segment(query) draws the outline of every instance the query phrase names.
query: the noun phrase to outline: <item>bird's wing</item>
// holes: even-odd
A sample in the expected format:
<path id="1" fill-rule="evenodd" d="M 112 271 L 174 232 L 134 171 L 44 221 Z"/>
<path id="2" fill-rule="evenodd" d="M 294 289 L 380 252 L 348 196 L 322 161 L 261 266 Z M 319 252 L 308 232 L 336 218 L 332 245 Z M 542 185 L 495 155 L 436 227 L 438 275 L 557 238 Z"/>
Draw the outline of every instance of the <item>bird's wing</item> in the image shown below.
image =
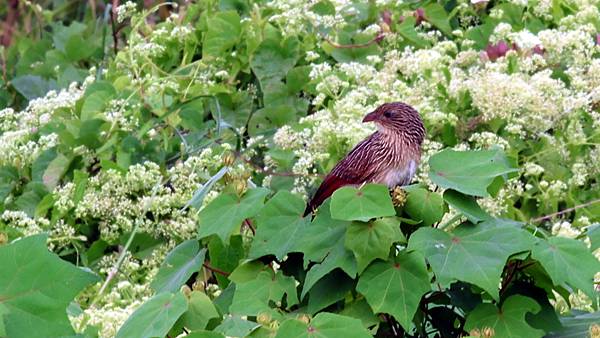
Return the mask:
<path id="1" fill-rule="evenodd" d="M 348 185 L 356 185 L 361 184 L 370 180 L 376 172 L 375 168 L 377 167 L 375 160 L 379 151 L 379 141 L 375 133 L 368 138 L 362 141 L 343 159 L 339 162 L 325 178 L 311 200 L 309 202 L 305 211 L 305 216 L 316 209 L 320 205 L 339 188 Z"/>

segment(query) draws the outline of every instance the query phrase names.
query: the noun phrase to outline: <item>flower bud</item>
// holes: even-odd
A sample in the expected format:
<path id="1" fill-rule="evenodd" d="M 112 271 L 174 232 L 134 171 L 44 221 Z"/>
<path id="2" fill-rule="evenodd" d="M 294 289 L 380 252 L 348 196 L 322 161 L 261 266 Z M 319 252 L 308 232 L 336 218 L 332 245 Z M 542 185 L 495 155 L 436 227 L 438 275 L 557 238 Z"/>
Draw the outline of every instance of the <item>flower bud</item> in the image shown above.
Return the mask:
<path id="1" fill-rule="evenodd" d="M 231 151 L 225 151 L 222 156 L 222 161 L 223 165 L 227 166 L 231 166 L 235 161 L 235 154 Z"/>
<path id="2" fill-rule="evenodd" d="M 491 338 L 495 336 L 495 331 L 493 328 L 489 327 L 484 327 L 482 330 L 482 337 L 489 338 Z"/>
<path id="3" fill-rule="evenodd" d="M 192 286 L 192 290 L 195 291 L 200 291 L 204 293 L 205 288 L 205 284 L 204 282 L 200 280 L 196 280 L 193 284 Z"/>
<path id="4" fill-rule="evenodd" d="M 418 25 L 422 23 L 420 22 L 426 21 L 424 9 L 423 8 L 419 8 L 415 10 L 414 14 L 413 14 L 416 19 L 416 25 Z"/>
<path id="5" fill-rule="evenodd" d="M 246 181 L 240 180 L 236 180 L 234 183 L 234 187 L 236 191 L 236 193 L 240 196 L 244 193 L 247 187 L 247 185 Z"/>
<path id="6" fill-rule="evenodd" d="M 181 285 L 180 292 L 183 294 L 188 298 L 190 298 L 192 291 L 192 290 L 189 286 L 184 284 L 182 287 Z"/>
<path id="7" fill-rule="evenodd" d="M 261 313 L 257 316 L 257 323 L 262 324 L 260 325 L 266 326 L 271 323 L 271 321 L 272 319 L 270 314 L 265 312 Z"/>
<path id="8" fill-rule="evenodd" d="M 406 193 L 401 187 L 397 186 L 398 187 L 395 187 L 391 194 L 392 196 L 393 205 L 397 207 L 403 206 L 406 202 Z"/>
<path id="9" fill-rule="evenodd" d="M 304 324 L 309 324 L 310 320 L 310 316 L 306 314 L 302 314 L 298 315 L 297 319 L 300 321 L 306 323 Z"/>
<path id="10" fill-rule="evenodd" d="M 4 245 L 4 244 L 8 243 L 8 236 L 4 233 L 0 233 L 0 245 Z"/>

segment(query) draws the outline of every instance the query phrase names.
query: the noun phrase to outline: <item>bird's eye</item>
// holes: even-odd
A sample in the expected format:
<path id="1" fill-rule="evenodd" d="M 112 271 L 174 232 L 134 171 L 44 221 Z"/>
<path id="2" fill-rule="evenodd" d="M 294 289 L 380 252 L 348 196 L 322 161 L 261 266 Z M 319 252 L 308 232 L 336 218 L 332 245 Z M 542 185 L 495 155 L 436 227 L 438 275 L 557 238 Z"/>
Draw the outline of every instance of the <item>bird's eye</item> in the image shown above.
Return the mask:
<path id="1" fill-rule="evenodd" d="M 392 114 L 390 111 L 386 111 L 383 115 L 385 116 L 383 117 L 389 118 L 393 115 Z"/>

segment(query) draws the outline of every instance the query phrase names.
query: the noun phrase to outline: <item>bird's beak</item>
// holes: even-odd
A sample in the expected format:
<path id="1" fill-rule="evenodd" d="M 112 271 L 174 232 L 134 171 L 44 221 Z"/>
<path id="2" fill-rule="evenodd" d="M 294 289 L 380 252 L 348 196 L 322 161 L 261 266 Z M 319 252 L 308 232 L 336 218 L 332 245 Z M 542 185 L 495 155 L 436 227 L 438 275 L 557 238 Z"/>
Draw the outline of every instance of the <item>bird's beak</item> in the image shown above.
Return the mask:
<path id="1" fill-rule="evenodd" d="M 372 112 L 366 115 L 362 121 L 363 123 L 370 122 L 378 120 L 379 116 L 379 114 L 375 111 Z"/>

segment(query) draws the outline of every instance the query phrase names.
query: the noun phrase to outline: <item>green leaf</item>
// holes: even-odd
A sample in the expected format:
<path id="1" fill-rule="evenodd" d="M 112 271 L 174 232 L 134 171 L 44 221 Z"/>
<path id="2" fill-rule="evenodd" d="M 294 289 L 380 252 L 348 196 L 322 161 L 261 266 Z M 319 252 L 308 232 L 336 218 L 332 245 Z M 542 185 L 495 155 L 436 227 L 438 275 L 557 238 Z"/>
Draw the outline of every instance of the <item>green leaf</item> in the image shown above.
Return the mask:
<path id="1" fill-rule="evenodd" d="M 16 168 L 9 166 L 0 167 L 0 206 L 2 206 L 6 198 L 13 190 L 16 186 L 19 178 L 19 174 Z"/>
<path id="2" fill-rule="evenodd" d="M 223 334 L 218 332 L 201 330 L 202 331 L 194 331 L 185 336 L 187 338 L 227 338 Z"/>
<path id="3" fill-rule="evenodd" d="M 313 265 L 307 273 L 304 283 L 301 296 L 303 298 L 313 285 L 323 277 L 338 267 L 345 272 L 350 277 L 355 278 L 357 271 L 357 262 L 353 255 L 353 253 L 345 248 L 345 234 L 342 233 L 334 246 L 322 262 Z"/>
<path id="4" fill-rule="evenodd" d="M 34 217 L 37 205 L 41 202 L 44 197 L 48 192 L 43 184 L 38 182 L 29 182 L 25 187 L 24 192 L 19 196 L 15 202 L 15 204 L 20 210 L 25 212 L 29 217 Z"/>
<path id="5" fill-rule="evenodd" d="M 277 302 L 281 302 L 284 295 L 286 295 L 287 308 L 298 303 L 295 281 L 293 277 L 283 275 L 280 270 L 274 277 L 273 272 L 267 271 L 262 271 L 253 279 L 244 283 L 237 284 L 232 303 L 230 307 L 230 313 L 238 315 L 257 315 L 262 312 L 266 312 L 270 310 L 269 301 Z"/>
<path id="6" fill-rule="evenodd" d="M 204 330 L 210 319 L 220 317 L 215 307 L 207 295 L 199 291 L 194 291 L 189 295 L 188 305 L 188 309 L 184 314 L 182 318 L 184 326 L 190 330 Z"/>
<path id="7" fill-rule="evenodd" d="M 288 72 L 293 68 L 300 56 L 299 49 L 299 41 L 294 37 L 282 39 L 277 32 L 264 40 L 258 47 L 250 61 L 250 65 L 252 70 L 259 80 L 263 92 L 268 92 L 273 90 L 272 86 L 276 86 L 284 85 L 279 81 L 284 78 Z"/>
<path id="8" fill-rule="evenodd" d="M 419 220 L 423 221 L 423 225 L 428 227 L 441 220 L 445 210 L 445 206 L 442 198 L 439 193 L 431 192 L 422 188 L 416 188 L 409 191 L 406 203 L 404 209 L 409 216 L 414 220 Z"/>
<path id="9" fill-rule="evenodd" d="M 139 307 L 125 322 L 116 335 L 117 338 L 133 337 L 164 337 L 179 318 L 187 309 L 188 305 L 185 298 L 180 292 L 175 293 L 161 293 L 154 296 Z"/>
<path id="10" fill-rule="evenodd" d="M 410 330 L 412 320 L 417 310 L 422 296 L 430 290 L 430 280 L 424 258 L 418 252 L 401 252 L 393 261 L 385 262 L 376 262 L 367 268 L 360 277 L 356 290 L 364 295 L 367 301 L 375 313 L 389 313 L 402 325 L 405 330 Z"/>
<path id="11" fill-rule="evenodd" d="M 591 244 L 590 251 L 594 251 L 600 247 L 600 223 L 596 223 L 598 224 L 593 224 L 587 227 L 586 230 L 586 234 L 590 239 Z"/>
<path id="12" fill-rule="evenodd" d="M 385 186 L 376 184 L 367 184 L 358 188 L 350 186 L 346 186 L 339 189 L 334 192 L 331 198 L 330 210 L 332 218 L 342 220 L 357 220 L 366 222 L 373 218 L 387 216 L 393 216 L 396 214 L 388 190 Z"/>
<path id="13" fill-rule="evenodd" d="M 498 176 L 517 171 L 517 168 L 512 168 L 503 152 L 499 149 L 493 150 L 467 151 L 458 151 L 446 149 L 430 157 L 429 161 L 430 169 L 430 177 L 432 181 L 440 187 L 453 189 L 468 195 L 481 196 L 489 196 L 487 189 L 494 179 Z"/>
<path id="14" fill-rule="evenodd" d="M 594 300 L 596 296 L 594 289 L 594 276 L 600 269 L 600 263 L 588 249 L 583 242 L 573 239 L 561 237 L 551 237 L 546 240 L 538 240 L 532 251 L 532 258 L 538 260 L 547 272 L 555 285 L 560 285 L 567 284 L 574 288 L 580 289 Z"/>
<path id="15" fill-rule="evenodd" d="M 226 317 L 220 325 L 216 327 L 214 331 L 222 333 L 228 337 L 246 337 L 253 331 L 257 329 L 260 325 L 254 322 L 243 319 L 238 316 L 230 316 Z"/>
<path id="16" fill-rule="evenodd" d="M 94 48 L 90 48 L 89 41 L 85 41 L 83 36 L 79 35 L 72 35 L 67 41 L 65 47 L 65 52 L 67 56 L 70 61 L 77 61 L 88 58 L 93 54 L 95 50 Z"/>
<path id="17" fill-rule="evenodd" d="M 451 189 L 444 190 L 443 199 L 451 206 L 463 214 L 467 219 L 473 223 L 478 223 L 486 220 L 490 220 L 491 216 L 481 209 L 476 200 L 471 196 L 466 195 Z"/>
<path id="18" fill-rule="evenodd" d="M 32 180 L 38 182 L 42 182 L 44 173 L 48 167 L 51 162 L 57 157 L 57 153 L 56 148 L 51 148 L 42 152 L 34 161 L 31 167 L 31 176 Z"/>
<path id="19" fill-rule="evenodd" d="M 112 93 L 104 91 L 96 91 L 87 96 L 86 97 L 83 104 L 81 108 L 81 112 L 80 119 L 83 121 L 95 118 L 99 114 L 103 112 L 107 107 L 110 100 L 112 99 L 113 95 Z"/>
<path id="20" fill-rule="evenodd" d="M 45 96 L 50 90 L 57 89 L 56 81 L 51 79 L 47 80 L 39 76 L 35 75 L 24 75 L 13 78 L 10 82 L 15 89 L 28 100 L 31 100 L 36 98 Z"/>
<path id="21" fill-rule="evenodd" d="M 515 253 L 531 249 L 533 245 L 533 237 L 526 231 L 512 224 L 505 224 L 497 219 L 474 225 L 462 225 L 455 229 L 451 234 L 438 229 L 428 228 L 421 228 L 412 234 L 409 241 L 408 248 L 422 253 L 429 262 L 438 280 L 442 285 L 446 285 L 456 279 L 474 284 L 482 288 L 490 294 L 494 299 L 498 299 L 498 287 L 503 268 L 509 256 Z"/>
<path id="22" fill-rule="evenodd" d="M 323 312 L 316 315 L 308 324 L 304 322 L 294 319 L 289 319 L 283 322 L 277 332 L 276 338 L 336 338 L 344 337 L 363 338 L 361 337 L 369 338 L 373 336 L 363 327 L 360 320 L 336 314 Z"/>
<path id="23" fill-rule="evenodd" d="M 424 7 L 424 12 L 426 20 L 436 27 L 443 33 L 447 35 L 451 35 L 452 28 L 451 28 L 448 20 L 448 16 L 444 8 L 440 4 L 436 3 L 432 3 Z"/>
<path id="24" fill-rule="evenodd" d="M 208 19 L 208 28 L 204 40 L 202 52 L 203 56 L 209 56 L 216 57 L 220 55 L 237 44 L 240 38 L 241 32 L 241 26 L 240 17 L 236 11 L 225 11 L 221 12 L 217 12 Z"/>
<path id="25" fill-rule="evenodd" d="M 494 331 L 494 337 L 518 338 L 527 337 L 543 337 L 544 331 L 532 328 L 525 319 L 526 313 L 536 313 L 540 310 L 540 306 L 532 299 L 519 295 L 513 295 L 503 302 L 501 310 L 494 305 L 487 303 L 483 303 L 477 306 L 467 317 L 464 330 L 469 331 L 476 329 L 480 331 L 485 328 L 492 328 Z"/>
<path id="26" fill-rule="evenodd" d="M 177 292 L 183 284 L 190 278 L 193 273 L 198 271 L 203 264 L 206 251 L 205 249 L 200 250 L 199 244 L 197 240 L 188 240 L 183 242 L 176 247 L 167 255 L 158 272 L 150 286 L 158 293 L 165 292 Z"/>
<path id="27" fill-rule="evenodd" d="M 358 222 L 353 222 L 348 228 L 346 234 L 345 246 L 353 252 L 358 264 L 358 272 L 363 271 L 370 262 L 378 258 L 383 260 L 387 260 L 391 246 L 394 242 L 399 241 L 402 237 L 399 227 L 400 222 L 395 218 L 383 218 L 368 223 Z"/>
<path id="28" fill-rule="evenodd" d="M 489 41 L 489 39 L 495 28 L 498 23 L 492 20 L 488 20 L 484 24 L 472 27 L 467 30 L 465 34 L 465 38 L 469 39 L 474 41 L 476 49 L 481 50 L 485 48 Z"/>
<path id="29" fill-rule="evenodd" d="M 224 242 L 228 243 L 230 234 L 239 232 L 239 228 L 244 220 L 254 216 L 262 206 L 265 198 L 269 191 L 266 188 L 249 189 L 242 198 L 232 193 L 226 193 L 220 195 L 203 209 L 200 212 L 198 218 L 198 237 L 203 238 L 215 234 Z"/>
<path id="30" fill-rule="evenodd" d="M 273 254 L 280 260 L 288 253 L 298 251 L 298 238 L 311 219 L 303 217 L 305 202 L 299 197 L 287 191 L 279 191 L 273 198 L 268 201 L 256 217 L 257 229 L 249 254 L 250 259 L 258 258 L 266 255 Z"/>
<path id="31" fill-rule="evenodd" d="M 232 272 L 238 265 L 240 261 L 245 257 L 246 253 L 243 244 L 242 236 L 240 235 L 230 237 L 229 245 L 225 245 L 220 239 L 215 237 L 211 239 L 208 245 L 211 266 L 226 272 Z M 224 288 L 229 284 L 229 280 L 227 277 L 220 274 L 215 275 L 220 287 Z"/>
<path id="32" fill-rule="evenodd" d="M 346 295 L 352 291 L 355 285 L 355 281 L 339 270 L 336 269 L 321 279 L 312 287 L 308 293 L 308 313 L 313 314 L 339 301 L 344 299 Z"/>
<path id="33" fill-rule="evenodd" d="M 349 277 L 354 278 L 357 272 L 357 263 L 352 252 L 345 248 L 345 235 L 349 222 L 331 219 L 329 210 L 330 199 L 318 211 L 316 217 L 310 225 L 306 227 L 298 241 L 298 250 L 304 254 L 304 267 L 307 268 L 310 262 L 317 262 L 308 271 L 303 286 L 301 297 L 302 299 L 306 295 L 313 285 L 323 277 L 336 268 L 342 269 Z"/>
<path id="34" fill-rule="evenodd" d="M 66 308 L 83 288 L 92 283 L 99 281 L 98 277 L 58 258 L 55 254 L 49 252 L 46 245 L 47 235 L 35 235 L 19 240 L 7 245 L 0 246 L 0 265 L 5 273 L 0 273 L 0 318 L 4 325 L 5 332 L 1 332 L 3 324 L 0 324 L 0 336 L 17 337 L 57 337 L 75 334 L 67 316 Z"/>
<path id="35" fill-rule="evenodd" d="M 358 299 L 350 303 L 346 303 L 344 309 L 339 313 L 342 315 L 359 319 L 362 321 L 364 327 L 368 328 L 373 326 L 379 323 L 379 318 L 373 312 L 370 306 L 363 297 Z"/>
<path id="36" fill-rule="evenodd" d="M 417 47 L 422 48 L 426 47 L 430 44 L 418 35 L 415 29 L 416 19 L 412 16 L 408 16 L 404 20 L 397 28 L 398 33 L 404 38 Z"/>
<path id="37" fill-rule="evenodd" d="M 56 187 L 59 181 L 66 172 L 70 165 L 73 158 L 71 158 L 59 153 L 49 164 L 44 173 L 42 177 L 42 180 L 47 189 L 51 191 Z"/>

